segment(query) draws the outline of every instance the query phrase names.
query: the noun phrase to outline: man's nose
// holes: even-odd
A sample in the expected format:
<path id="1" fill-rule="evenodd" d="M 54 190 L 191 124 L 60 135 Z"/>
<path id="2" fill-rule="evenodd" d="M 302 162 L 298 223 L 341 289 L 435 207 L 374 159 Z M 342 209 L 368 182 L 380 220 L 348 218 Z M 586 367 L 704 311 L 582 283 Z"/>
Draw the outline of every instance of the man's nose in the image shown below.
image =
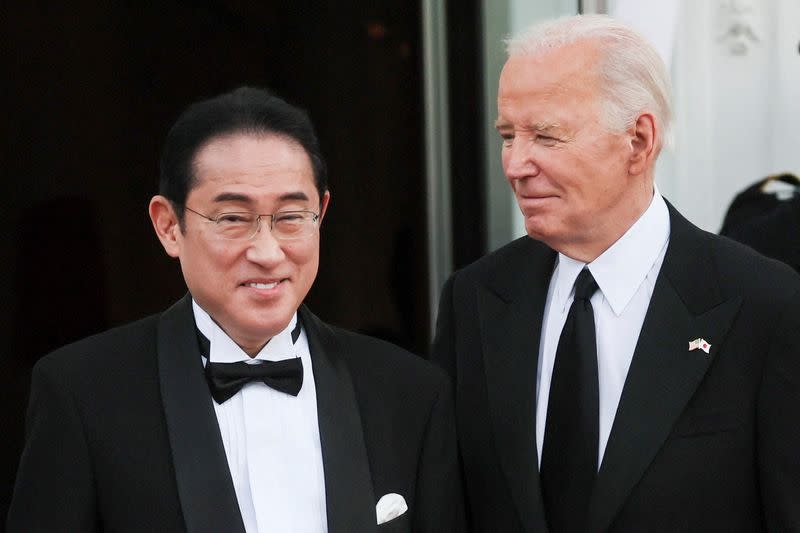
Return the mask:
<path id="1" fill-rule="evenodd" d="M 246 255 L 247 259 L 253 262 L 268 266 L 278 262 L 284 259 L 285 255 L 279 240 L 272 234 L 269 221 L 262 220 L 259 228 L 255 235 L 249 240 Z"/>
<path id="2" fill-rule="evenodd" d="M 504 147 L 505 152 L 505 166 L 504 170 L 507 178 L 510 181 L 521 179 L 538 175 L 539 168 L 535 161 L 532 147 L 527 139 L 517 137 L 511 140 L 510 145 Z"/>

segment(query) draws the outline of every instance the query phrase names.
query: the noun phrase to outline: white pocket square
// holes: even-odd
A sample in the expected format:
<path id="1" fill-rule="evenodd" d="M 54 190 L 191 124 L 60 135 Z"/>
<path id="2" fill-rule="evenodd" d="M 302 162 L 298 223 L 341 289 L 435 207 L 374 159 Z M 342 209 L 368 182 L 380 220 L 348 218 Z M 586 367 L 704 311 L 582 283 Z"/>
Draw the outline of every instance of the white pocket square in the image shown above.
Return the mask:
<path id="1" fill-rule="evenodd" d="M 408 509 L 405 499 L 401 495 L 394 493 L 390 493 L 381 497 L 376 506 L 377 525 L 380 525 L 393 519 L 405 513 Z"/>

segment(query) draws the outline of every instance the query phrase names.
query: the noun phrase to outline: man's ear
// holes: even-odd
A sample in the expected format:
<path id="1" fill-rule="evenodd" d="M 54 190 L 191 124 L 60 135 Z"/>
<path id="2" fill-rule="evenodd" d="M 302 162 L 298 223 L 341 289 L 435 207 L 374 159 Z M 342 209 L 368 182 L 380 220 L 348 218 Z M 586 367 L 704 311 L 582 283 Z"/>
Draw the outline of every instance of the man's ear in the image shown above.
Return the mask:
<path id="1" fill-rule="evenodd" d="M 326 213 L 327 209 L 330 199 L 330 192 L 326 190 L 321 200 L 320 206 L 320 210 L 319 223 L 321 223 Z"/>
<path id="2" fill-rule="evenodd" d="M 629 131 L 631 147 L 631 155 L 629 161 L 629 173 L 634 175 L 643 173 L 654 159 L 656 154 L 656 138 L 658 133 L 655 118 L 652 113 L 646 112 L 640 115 Z"/>
<path id="3" fill-rule="evenodd" d="M 159 239 L 167 254 L 172 257 L 179 257 L 180 253 L 180 243 L 181 231 L 177 216 L 171 203 L 168 199 L 160 195 L 156 195 L 151 200 L 149 206 L 149 214 L 155 231 Z"/>

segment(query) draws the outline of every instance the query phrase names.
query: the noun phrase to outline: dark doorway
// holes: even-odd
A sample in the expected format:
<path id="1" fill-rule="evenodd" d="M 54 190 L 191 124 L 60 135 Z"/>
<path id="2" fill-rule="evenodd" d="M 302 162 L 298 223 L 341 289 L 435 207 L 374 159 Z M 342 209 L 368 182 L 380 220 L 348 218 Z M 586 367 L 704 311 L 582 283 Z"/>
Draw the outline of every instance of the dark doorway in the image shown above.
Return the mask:
<path id="1" fill-rule="evenodd" d="M 169 125 L 188 103 L 246 84 L 269 87 L 289 101 L 307 109 L 315 123 L 329 164 L 332 202 L 323 227 L 320 274 L 307 302 L 326 321 L 389 339 L 419 353 L 427 352 L 429 324 L 422 131 L 420 5 L 405 0 L 329 2 L 306 1 L 165 1 L 161 2 L 63 3 L 17 2 L 5 7 L 6 58 L 4 139 L 0 165 L 4 172 L 2 221 L 8 237 L 2 240 L 2 330 L 8 351 L 2 358 L 1 388 L 7 395 L 1 425 L 8 450 L 3 454 L 0 503 L 4 519 L 22 440 L 22 424 L 31 365 L 46 352 L 77 338 L 162 310 L 186 292 L 177 263 L 167 258 L 154 236 L 145 209 L 156 189 L 159 149 Z"/>
<path id="2" fill-rule="evenodd" d="M 453 236 L 453 269 L 460 269 L 486 254 L 488 240 L 485 211 L 484 140 L 484 128 L 482 118 L 484 110 L 482 55 L 483 51 L 482 12 L 482 3 L 474 0 L 447 0 L 449 95 L 450 114 L 449 119 L 451 135 L 450 141 L 451 161 L 451 201 Z"/>

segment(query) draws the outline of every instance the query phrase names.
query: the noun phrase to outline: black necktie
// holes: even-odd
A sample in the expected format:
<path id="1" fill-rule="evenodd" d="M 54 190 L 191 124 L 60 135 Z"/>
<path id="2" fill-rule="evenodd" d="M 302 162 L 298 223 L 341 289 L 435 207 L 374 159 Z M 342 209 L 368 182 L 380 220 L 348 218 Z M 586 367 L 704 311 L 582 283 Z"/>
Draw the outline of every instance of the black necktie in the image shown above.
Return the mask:
<path id="1" fill-rule="evenodd" d="M 571 306 L 558 343 L 550 388 L 541 464 L 542 489 L 548 523 L 551 531 L 556 533 L 585 531 L 588 507 L 597 471 L 598 445 L 598 375 L 594 317 L 590 298 L 599 287 L 588 269 L 584 268 L 576 279 L 574 300 Z"/>
<path id="2" fill-rule="evenodd" d="M 252 364 L 243 361 L 234 363 L 213 363 L 209 361 L 206 365 L 205 372 L 211 394 L 214 399 L 218 404 L 222 404 L 239 391 L 246 384 L 252 381 L 260 381 L 272 388 L 290 395 L 297 396 L 302 387 L 303 377 L 303 369 L 301 357 L 276 361 L 263 361 Z M 291 333 L 294 344 L 300 333 L 300 320 Z M 205 354 L 208 354 L 208 340 L 200 334 L 201 352 L 205 347 Z"/>

